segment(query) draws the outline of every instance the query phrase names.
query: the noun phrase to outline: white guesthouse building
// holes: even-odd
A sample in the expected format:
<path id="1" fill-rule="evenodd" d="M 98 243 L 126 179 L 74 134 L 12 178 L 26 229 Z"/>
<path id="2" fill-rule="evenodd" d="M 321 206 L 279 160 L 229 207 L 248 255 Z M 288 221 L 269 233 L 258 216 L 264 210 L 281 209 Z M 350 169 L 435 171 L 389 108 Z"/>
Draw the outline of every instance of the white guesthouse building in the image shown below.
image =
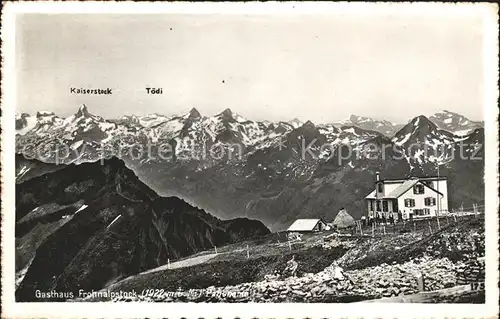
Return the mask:
<path id="1" fill-rule="evenodd" d="M 378 172 L 376 173 L 375 189 L 369 194 L 365 198 L 367 206 L 368 218 L 383 217 L 388 218 L 392 215 L 395 220 L 415 218 L 419 218 L 434 217 L 438 215 L 444 215 L 448 214 L 448 200 L 447 177 L 414 177 L 406 179 L 389 179 L 381 180 Z"/>

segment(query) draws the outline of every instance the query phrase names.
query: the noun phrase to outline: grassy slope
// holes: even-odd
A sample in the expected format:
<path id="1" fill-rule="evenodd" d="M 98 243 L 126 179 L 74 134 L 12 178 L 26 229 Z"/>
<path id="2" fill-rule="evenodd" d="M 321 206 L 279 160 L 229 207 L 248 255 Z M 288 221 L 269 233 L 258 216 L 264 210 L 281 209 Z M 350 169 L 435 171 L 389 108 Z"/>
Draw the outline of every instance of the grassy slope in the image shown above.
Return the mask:
<path id="1" fill-rule="evenodd" d="M 298 275 L 309 272 L 315 273 L 322 270 L 345 253 L 346 249 L 338 248 L 325 251 L 319 247 L 313 247 L 313 244 L 326 234 L 325 233 L 305 236 L 302 242 L 293 244 L 290 250 L 283 234 L 272 234 L 257 240 L 243 242 L 222 247 L 218 250 L 219 255 L 206 263 L 184 268 L 174 269 L 139 275 L 117 283 L 111 286 L 111 290 L 122 290 L 126 291 L 158 288 L 168 290 L 175 290 L 180 287 L 184 289 L 197 288 L 205 288 L 211 286 L 218 286 L 235 285 L 241 283 L 263 280 L 265 275 L 274 273 L 275 270 L 283 270 L 288 260 L 295 255 L 299 265 L 297 271 Z M 250 258 L 247 260 L 246 249 L 247 244 L 250 250 Z"/>
<path id="2" fill-rule="evenodd" d="M 445 227 L 439 232 L 431 236 L 425 236 L 421 233 L 415 234 L 396 234 L 378 238 L 364 237 L 348 237 L 348 240 L 356 242 L 356 246 L 346 254 L 348 250 L 342 247 L 326 250 L 314 245 L 320 242 L 327 233 L 305 235 L 302 241 L 293 245 L 291 252 L 283 236 L 279 234 L 271 234 L 255 241 L 248 241 L 218 248 L 219 255 L 206 263 L 184 268 L 174 269 L 139 275 L 117 283 L 111 286 L 111 290 L 135 291 L 139 292 L 143 289 L 163 289 L 167 291 L 173 291 L 179 288 L 185 289 L 232 285 L 262 280 L 266 274 L 271 274 L 276 270 L 282 270 L 293 253 L 299 265 L 298 274 L 319 272 L 336 260 L 356 250 L 363 250 L 363 255 L 353 254 L 353 259 L 344 259 L 343 266 L 347 269 L 362 268 L 392 262 L 401 262 L 420 255 L 440 234 L 446 234 L 451 231 L 481 227 L 483 221 L 471 218 L 460 222 L 456 226 Z M 250 251 L 250 259 L 246 258 L 246 248 L 248 244 Z"/>

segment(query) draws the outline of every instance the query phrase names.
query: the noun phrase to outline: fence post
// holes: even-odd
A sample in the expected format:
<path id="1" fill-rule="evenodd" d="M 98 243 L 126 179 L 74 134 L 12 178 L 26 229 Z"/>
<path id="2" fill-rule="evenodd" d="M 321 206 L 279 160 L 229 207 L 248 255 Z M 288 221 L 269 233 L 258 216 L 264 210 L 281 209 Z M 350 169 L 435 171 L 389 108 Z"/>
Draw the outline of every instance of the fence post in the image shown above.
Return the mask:
<path id="1" fill-rule="evenodd" d="M 374 237 L 374 227 L 375 227 L 374 223 L 372 223 L 372 237 Z"/>
<path id="2" fill-rule="evenodd" d="M 439 216 L 436 216 L 438 229 L 439 231 L 441 229 L 440 225 Z"/>
<path id="3" fill-rule="evenodd" d="M 416 224 L 414 220 L 413 223 L 414 232 L 416 232 Z"/>
<path id="4" fill-rule="evenodd" d="M 431 235 L 432 233 L 432 229 L 431 224 L 429 219 L 428 224 L 429 228 Z"/>
<path id="5" fill-rule="evenodd" d="M 170 269 L 171 268 L 170 263 L 170 259 L 167 259 L 167 268 Z"/>
<path id="6" fill-rule="evenodd" d="M 423 274 L 422 272 L 419 272 L 416 277 L 417 281 L 417 286 L 419 291 L 422 292 L 424 291 L 425 287 L 424 281 Z"/>
<path id="7" fill-rule="evenodd" d="M 288 244 L 290 252 L 292 249 L 291 248 L 291 244 L 289 238 L 288 240 Z"/>
<path id="8" fill-rule="evenodd" d="M 453 215 L 454 221 L 456 224 L 457 220 L 456 215 Z"/>
<path id="9" fill-rule="evenodd" d="M 384 224 L 383 229 L 384 235 L 386 235 L 386 228 Z"/>
<path id="10" fill-rule="evenodd" d="M 247 259 L 249 259 L 249 246 L 247 243 Z"/>
<path id="11" fill-rule="evenodd" d="M 215 247 L 214 245 L 215 250 L 215 254 L 218 254 L 217 249 L 216 245 Z"/>

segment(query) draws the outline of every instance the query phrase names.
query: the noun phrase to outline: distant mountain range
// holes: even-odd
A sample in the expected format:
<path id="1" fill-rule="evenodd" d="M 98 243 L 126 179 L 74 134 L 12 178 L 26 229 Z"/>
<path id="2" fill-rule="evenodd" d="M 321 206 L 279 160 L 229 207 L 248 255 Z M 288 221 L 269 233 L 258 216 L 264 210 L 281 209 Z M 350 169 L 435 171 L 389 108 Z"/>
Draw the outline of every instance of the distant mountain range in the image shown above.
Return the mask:
<path id="1" fill-rule="evenodd" d="M 349 119 L 341 121 L 333 124 L 340 127 L 343 126 L 356 126 L 363 129 L 376 131 L 386 136 L 391 137 L 395 135 L 399 129 L 400 129 L 405 125 L 401 124 L 397 124 L 386 120 L 375 120 L 371 118 L 353 115 L 351 115 Z"/>
<path id="2" fill-rule="evenodd" d="M 451 132 L 457 135 L 466 135 L 470 133 L 474 129 L 484 127 L 484 121 L 472 121 L 461 115 L 456 113 L 445 110 L 433 114 L 429 119 L 441 129 Z"/>
<path id="3" fill-rule="evenodd" d="M 84 105 L 71 117 L 61 118 L 52 113 L 40 112 L 35 116 L 21 114 L 16 119 L 17 136 L 16 147 L 18 153 L 50 163 L 58 162 L 79 164 L 113 156 L 123 159 L 145 183 L 163 196 L 175 195 L 221 218 L 247 217 L 261 220 L 274 230 L 284 229 L 297 217 L 323 217 L 328 220 L 333 218 L 341 207 L 345 207 L 357 218 L 365 213 L 363 197 L 371 191 L 375 170 L 387 177 L 403 177 L 413 175 L 436 175 L 436 165 L 440 164 L 440 173 L 450 179 L 451 200 L 450 207 L 467 206 L 484 199 L 483 173 L 484 169 L 484 130 L 481 123 L 468 120 L 463 116 L 445 111 L 437 113 L 429 117 L 417 116 L 404 125 L 355 116 L 344 122 L 317 125 L 309 121 L 303 122 L 297 119 L 287 122 L 250 121 L 227 109 L 214 116 L 203 116 L 195 109 L 183 115 L 173 116 L 152 115 L 144 116 L 127 116 L 117 120 L 107 120 L 91 114 Z M 31 173 L 28 167 L 19 166 L 16 172 L 21 179 L 28 179 Z"/>
<path id="4" fill-rule="evenodd" d="M 78 288 L 88 291 L 101 289 L 106 284 L 149 269 L 166 264 L 169 259 L 173 261 L 196 252 L 254 237 L 258 237 L 271 233 L 261 222 L 244 218 L 221 220 L 176 197 L 162 197 L 139 180 L 135 174 L 121 160 L 114 158 L 100 162 L 77 165 L 55 165 L 27 159 L 18 154 L 16 161 L 21 171 L 30 172 L 32 177 L 18 183 L 16 189 L 16 296 L 17 301 L 37 301 L 35 290 L 72 292 L 77 296 Z"/>
<path id="5" fill-rule="evenodd" d="M 484 123 L 470 120 L 459 114 L 444 110 L 434 114 L 429 117 L 429 120 L 435 124 L 440 129 L 445 130 L 456 135 L 466 135 L 472 132 L 474 129 L 484 127 Z M 405 126 L 405 124 L 395 123 L 385 120 L 377 120 L 367 117 L 351 115 L 349 119 L 338 122 L 333 124 L 339 127 L 346 125 L 359 127 L 363 129 L 376 131 L 392 138 L 399 130 Z"/>

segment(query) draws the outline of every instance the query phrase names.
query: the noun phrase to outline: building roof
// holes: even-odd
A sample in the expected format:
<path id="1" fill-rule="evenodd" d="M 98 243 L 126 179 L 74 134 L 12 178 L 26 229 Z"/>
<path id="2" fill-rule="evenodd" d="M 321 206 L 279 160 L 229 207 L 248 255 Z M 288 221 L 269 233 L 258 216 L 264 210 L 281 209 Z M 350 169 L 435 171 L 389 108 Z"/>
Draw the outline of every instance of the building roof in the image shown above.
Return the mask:
<path id="1" fill-rule="evenodd" d="M 414 179 L 429 181 L 446 180 L 447 180 L 447 176 L 422 176 L 424 177 L 411 176 L 411 177 L 396 179 L 382 179 L 379 181 L 386 183 L 401 183 L 407 180 Z"/>
<path id="2" fill-rule="evenodd" d="M 430 180 L 426 178 L 417 178 L 419 179 L 398 180 L 402 183 L 388 194 L 379 198 L 379 199 L 388 198 L 395 199 L 400 197 L 401 196 L 418 183 L 420 183 L 426 187 L 441 195 L 443 195 L 442 193 L 420 181 L 425 180 Z M 377 199 L 376 196 L 376 190 L 373 190 L 372 192 L 365 197 L 365 199 Z"/>
<path id="3" fill-rule="evenodd" d="M 376 199 L 375 194 L 376 196 L 375 192 L 376 194 L 376 190 L 374 190 L 368 194 L 365 198 L 366 199 Z"/>
<path id="4" fill-rule="evenodd" d="M 383 197 L 390 198 L 398 198 L 415 185 L 420 181 L 418 180 L 407 180 L 400 185 L 390 193 Z"/>
<path id="5" fill-rule="evenodd" d="M 312 231 L 316 225 L 320 222 L 324 224 L 324 222 L 320 219 L 298 219 L 286 230 L 289 231 Z"/>

